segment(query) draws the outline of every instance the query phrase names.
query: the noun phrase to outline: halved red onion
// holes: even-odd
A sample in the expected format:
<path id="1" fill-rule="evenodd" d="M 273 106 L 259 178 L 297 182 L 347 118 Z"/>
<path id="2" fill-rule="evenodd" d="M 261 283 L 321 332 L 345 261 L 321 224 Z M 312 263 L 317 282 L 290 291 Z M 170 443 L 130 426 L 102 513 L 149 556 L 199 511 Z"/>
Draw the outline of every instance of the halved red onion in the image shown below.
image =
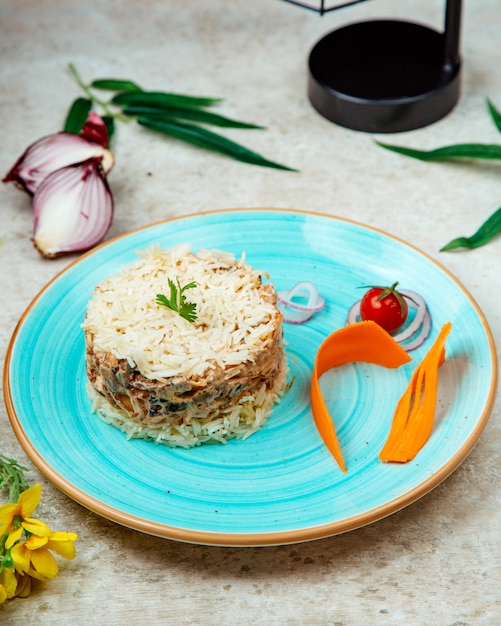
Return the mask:
<path id="1" fill-rule="evenodd" d="M 61 168 L 46 177 L 37 190 L 33 198 L 34 230 L 33 242 L 38 251 L 48 259 L 64 253 L 87 250 L 95 245 L 105 236 L 112 222 L 114 205 L 113 198 L 101 165 L 101 158 L 93 157 L 81 163 Z"/>
<path id="2" fill-rule="evenodd" d="M 400 293 L 405 296 L 409 307 L 416 309 L 415 317 L 408 326 L 399 332 L 391 333 L 396 342 L 401 343 L 403 348 L 408 352 L 413 350 L 420 346 L 425 341 L 429 334 L 431 326 L 431 318 L 424 299 L 416 292 L 409 290 L 400 290 Z M 360 308 L 361 300 L 358 300 L 351 306 L 347 316 L 347 324 L 352 324 L 360 320 Z"/>
<path id="3" fill-rule="evenodd" d="M 303 323 L 311 318 L 313 314 L 323 309 L 326 305 L 325 299 L 319 294 L 316 286 L 311 281 L 301 281 L 295 285 L 289 290 L 282 290 L 277 293 L 277 306 L 281 311 L 285 322 L 296 324 Z M 293 297 L 307 297 L 307 302 L 303 305 L 293 301 Z"/>
<path id="4" fill-rule="evenodd" d="M 73 164 L 80 163 L 92 157 L 100 157 L 103 171 L 107 173 L 111 170 L 114 164 L 114 157 L 112 152 L 101 145 L 76 134 L 61 132 L 44 137 L 29 146 L 2 180 L 6 182 L 13 182 L 33 196 L 46 177 L 59 169 Z"/>

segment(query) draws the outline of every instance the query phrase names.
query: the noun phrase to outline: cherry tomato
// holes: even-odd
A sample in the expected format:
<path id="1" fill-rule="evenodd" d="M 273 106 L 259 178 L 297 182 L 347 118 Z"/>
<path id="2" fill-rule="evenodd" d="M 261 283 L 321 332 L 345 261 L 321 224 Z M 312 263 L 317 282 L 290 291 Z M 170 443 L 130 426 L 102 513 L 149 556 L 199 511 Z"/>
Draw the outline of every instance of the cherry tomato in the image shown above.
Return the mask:
<path id="1" fill-rule="evenodd" d="M 408 315 L 408 306 L 406 300 L 396 289 L 398 282 L 389 287 L 383 287 L 375 286 L 370 288 L 364 295 L 361 300 L 360 307 L 360 316 L 363 321 L 372 320 L 378 324 L 389 333 L 396 331 L 405 323 Z"/>

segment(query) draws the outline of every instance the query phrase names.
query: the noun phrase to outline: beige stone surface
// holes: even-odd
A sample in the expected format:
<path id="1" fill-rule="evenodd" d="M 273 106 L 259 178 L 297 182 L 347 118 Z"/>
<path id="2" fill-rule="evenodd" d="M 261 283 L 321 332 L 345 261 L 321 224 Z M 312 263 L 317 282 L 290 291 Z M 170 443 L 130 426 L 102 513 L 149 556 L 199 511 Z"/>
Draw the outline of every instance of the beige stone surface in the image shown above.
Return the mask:
<path id="1" fill-rule="evenodd" d="M 228 135 L 273 159 L 300 169 L 295 174 L 248 166 L 151 134 L 132 125 L 120 125 L 114 146 L 117 164 L 110 178 L 117 209 L 108 238 L 164 218 L 233 207 L 289 207 L 347 217 L 374 226 L 412 243 L 440 262 L 461 281 L 482 308 L 497 343 L 501 344 L 499 278 L 501 238 L 471 252 L 439 253 L 439 248 L 454 236 L 472 233 L 501 203 L 499 163 L 425 164 L 382 151 L 368 134 L 350 131 L 327 122 L 312 109 L 306 95 L 306 63 L 309 50 L 324 33 L 348 22 L 380 16 L 415 20 L 442 28 L 443 0 L 376 0 L 338 11 L 323 17 L 278 0 L 107 0 L 2 0 L 0 7 L 0 171 L 3 175 L 26 146 L 39 137 L 59 130 L 71 101 L 80 94 L 66 67 L 72 61 L 86 80 L 107 76 L 131 78 L 146 88 L 225 97 L 220 112 L 267 126 L 265 131 L 233 131 Z M 28 465 L 31 479 L 42 482 L 44 493 L 39 514 L 54 527 L 79 532 L 77 559 L 60 563 L 60 576 L 39 588 L 29 599 L 9 601 L 0 607 L 0 623 L 4 626 L 23 624 L 116 626 L 138 624 L 200 625 L 225 624 L 475 626 L 501 623 L 500 522 L 501 404 L 498 395 L 492 416 L 475 449 L 449 479 L 415 504 L 379 522 L 344 535 L 296 545 L 262 548 L 230 548 L 189 545 L 141 534 L 105 520 L 73 502 L 36 471 L 12 433 L 4 403 L 0 404 L 0 451 Z M 446 118 L 426 128 L 390 138 L 424 149 L 457 142 L 499 143 L 500 136 L 486 112 L 487 96 L 501 108 L 499 48 L 500 1 L 479 0 L 465 3 L 462 48 L 464 59 L 462 95 L 457 107 Z M 42 260 L 30 243 L 32 218 L 27 198 L 10 185 L 0 187 L 0 283 L 1 303 L 0 352 L 3 358 L 18 319 L 40 289 L 73 259 Z"/>

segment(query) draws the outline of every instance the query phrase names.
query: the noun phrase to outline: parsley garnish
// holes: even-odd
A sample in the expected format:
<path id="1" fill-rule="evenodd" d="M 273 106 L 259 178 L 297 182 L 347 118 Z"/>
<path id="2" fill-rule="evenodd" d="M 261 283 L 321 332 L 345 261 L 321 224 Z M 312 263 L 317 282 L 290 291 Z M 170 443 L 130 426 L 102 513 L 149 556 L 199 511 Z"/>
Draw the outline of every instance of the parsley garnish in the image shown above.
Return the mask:
<path id="1" fill-rule="evenodd" d="M 169 277 L 168 281 L 170 289 L 170 298 L 168 298 L 163 294 L 157 294 L 156 299 L 157 304 L 163 305 L 170 309 L 179 313 L 184 318 L 190 322 L 194 322 L 197 318 L 196 309 L 196 303 L 192 303 L 186 302 L 186 298 L 183 293 L 188 289 L 196 287 L 196 282 L 191 282 L 182 287 L 177 278 L 177 286 Z"/>

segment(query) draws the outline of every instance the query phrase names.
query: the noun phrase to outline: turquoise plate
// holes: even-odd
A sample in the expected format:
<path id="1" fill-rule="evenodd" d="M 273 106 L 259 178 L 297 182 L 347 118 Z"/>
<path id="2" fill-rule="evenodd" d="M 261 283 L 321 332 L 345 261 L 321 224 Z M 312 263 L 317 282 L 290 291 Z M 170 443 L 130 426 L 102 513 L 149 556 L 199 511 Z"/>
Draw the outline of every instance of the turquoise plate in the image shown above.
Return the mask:
<path id="1" fill-rule="evenodd" d="M 467 456 L 487 423 L 494 401 L 497 382 L 497 365 L 493 339 L 483 314 L 467 291 L 445 269 L 417 249 L 380 231 L 346 220 L 299 211 L 270 209 L 244 209 L 193 215 L 151 225 L 115 239 L 80 257 L 43 289 L 24 313 L 9 344 L 4 375 L 4 393 L 11 424 L 24 450 L 41 472 L 71 498 L 98 514 L 116 522 L 147 533 L 185 542 L 227 546 L 257 546 L 287 544 L 330 536 L 374 522 L 417 500 L 445 479 Z M 123 433 L 92 415 L 86 389 L 83 334 L 80 327 L 88 300 L 96 284 L 136 258 L 136 251 L 157 242 L 165 247 L 191 242 L 193 248 L 221 248 L 240 256 L 244 250 L 253 268 L 266 270 L 277 290 L 289 288 L 302 279 L 314 281 L 328 306 L 303 325 L 284 325 L 289 363 L 295 382 L 262 429 L 246 440 L 185 450 L 169 448 L 140 440 L 127 441 Z M 324 445 L 313 422 L 309 402 L 309 383 L 316 352 L 323 339 L 345 323 L 348 308 L 361 296 L 360 285 L 393 283 L 398 280 L 401 288 L 417 290 L 427 301 L 433 322 L 429 339 L 412 354 L 414 361 L 396 370 L 358 363 L 336 368 L 323 375 L 320 383 L 336 428 L 348 470 L 343 474 Z M 429 348 L 441 325 L 449 320 L 454 325 L 447 341 L 447 362 L 441 367 L 435 425 L 430 439 L 414 460 L 404 465 L 380 463 L 378 455 L 388 433 L 394 408 L 414 368 Z"/>

